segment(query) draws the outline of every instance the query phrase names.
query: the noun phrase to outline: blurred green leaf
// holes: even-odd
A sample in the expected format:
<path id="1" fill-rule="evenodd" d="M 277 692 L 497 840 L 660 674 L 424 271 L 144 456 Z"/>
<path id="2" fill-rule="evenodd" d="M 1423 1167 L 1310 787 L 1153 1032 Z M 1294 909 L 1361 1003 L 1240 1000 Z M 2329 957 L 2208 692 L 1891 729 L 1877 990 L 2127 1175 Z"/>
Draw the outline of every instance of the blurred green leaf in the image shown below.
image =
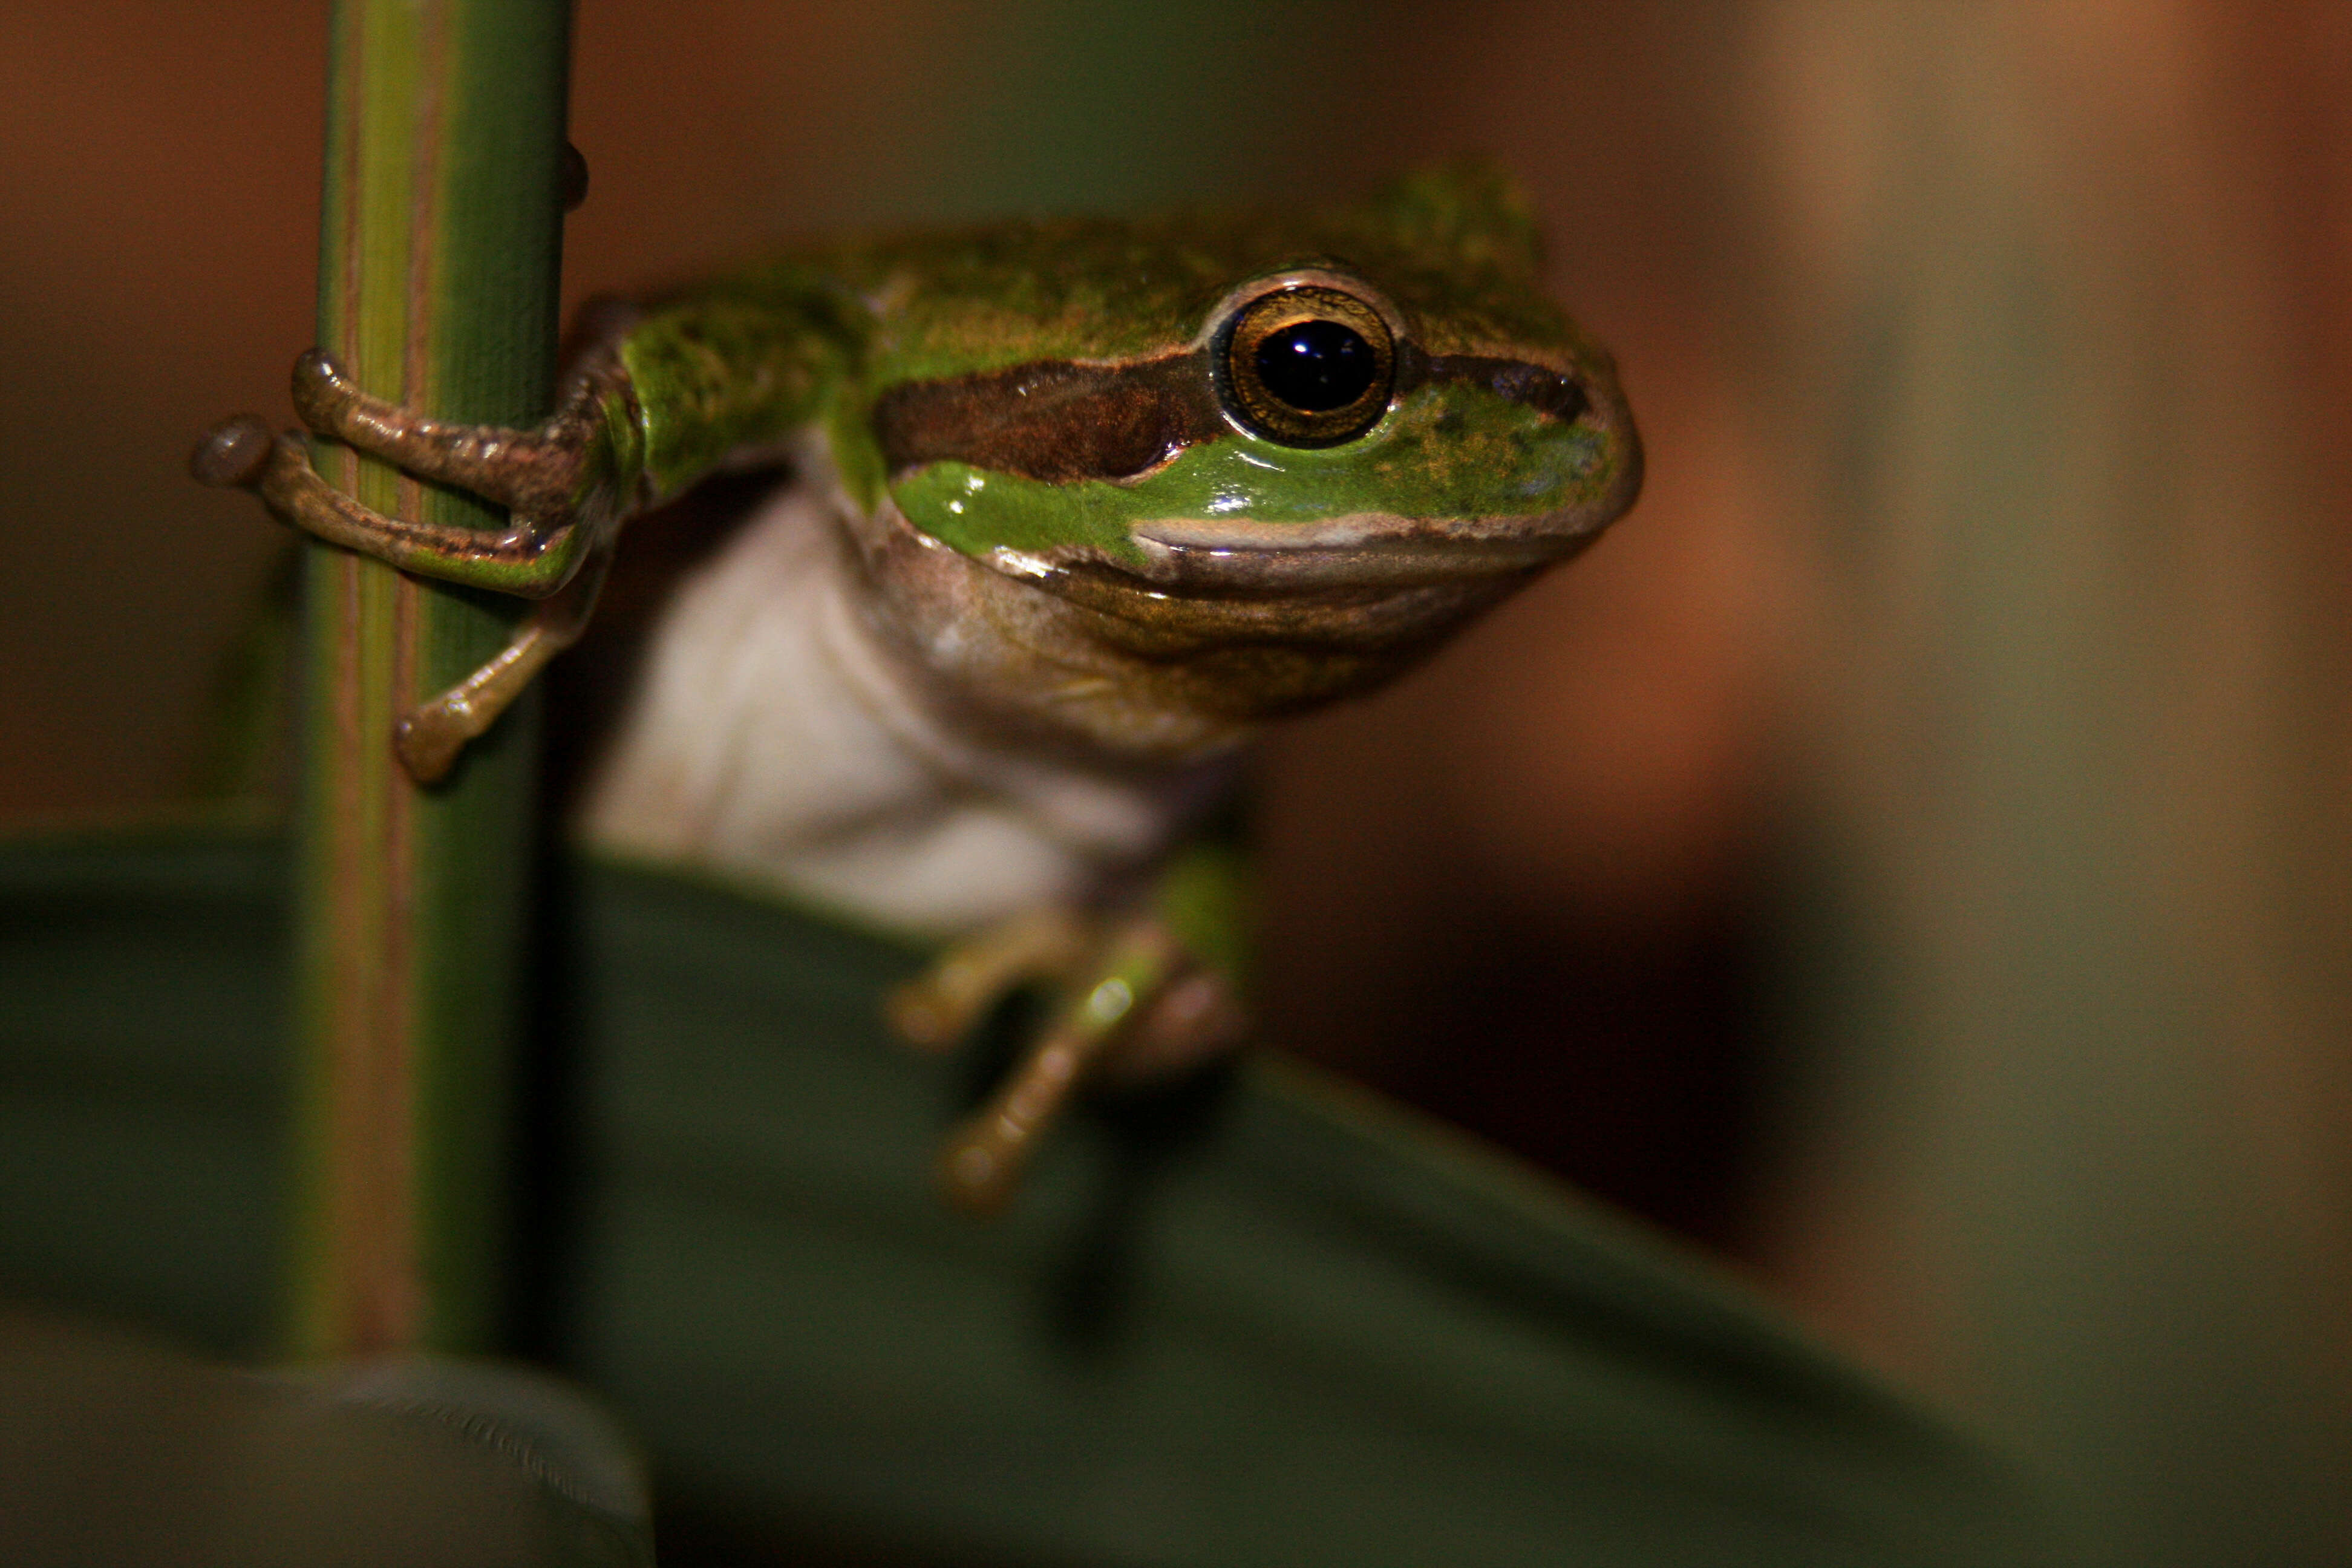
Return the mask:
<path id="1" fill-rule="evenodd" d="M 842 1541 L 917 1560 L 1150 1563 L 2032 1563 L 2054 1560 L 2036 1494 L 1998 1460 L 1800 1340 L 1736 1285 L 1654 1236 L 1411 1113 L 1271 1056 L 1176 1094 L 1098 1104 L 1055 1139 L 1007 1221 L 987 1227 L 945 1213 L 929 1189 L 931 1146 L 977 1090 L 979 1063 L 917 1058 L 884 1037 L 877 998 L 921 955 L 718 886 L 593 862 L 570 868 L 566 975 L 544 1003 L 572 1066 L 543 1211 L 563 1215 L 541 1290 L 546 1341 L 560 1365 L 601 1394 L 652 1448 L 667 1499 L 754 1542 Z M 176 1188 L 184 1169 L 231 1170 L 254 1195 L 275 1147 L 268 972 L 279 960 L 275 847 L 153 839 L 20 845 L 0 855 L 0 1288 L 221 1337 L 259 1328 L 269 1205 L 203 1214 L 218 1255 L 125 1265 L 189 1207 Z M 63 1115 L 104 1135 L 76 1163 L 41 1131 Z M 128 1173 L 102 1167 L 134 1143 L 145 1151 Z"/>

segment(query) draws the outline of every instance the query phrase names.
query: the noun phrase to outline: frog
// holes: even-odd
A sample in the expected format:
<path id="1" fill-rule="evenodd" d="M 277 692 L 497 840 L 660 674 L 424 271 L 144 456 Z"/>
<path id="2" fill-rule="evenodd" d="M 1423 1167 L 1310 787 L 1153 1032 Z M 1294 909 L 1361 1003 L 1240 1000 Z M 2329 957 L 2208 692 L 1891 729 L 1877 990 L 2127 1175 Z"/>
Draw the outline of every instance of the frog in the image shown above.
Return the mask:
<path id="1" fill-rule="evenodd" d="M 252 489 L 281 521 L 410 574 L 535 600 L 503 652 L 401 717 L 390 744 L 427 788 L 585 626 L 627 521 L 715 475 L 772 466 L 785 476 L 727 546 L 677 585 L 654 630 L 634 697 L 590 782 L 577 827 L 600 850 L 712 870 L 934 946 L 931 965 L 888 1003 L 901 1037 L 945 1050 L 1023 989 L 1050 997 L 1009 1072 L 941 1147 L 938 1178 L 951 1203 L 979 1215 L 1003 1208 L 1046 1127 L 1083 1085 L 1165 1082 L 1232 1053 L 1251 1037 L 1232 859 L 1206 829 L 1265 727 L 1391 681 L 1544 571 L 1580 553 L 1634 502 L 1642 447 L 1612 361 L 1545 292 L 1539 230 L 1521 187 L 1490 163 L 1461 161 L 1411 170 L 1356 200 L 1116 218 L 1060 216 L 806 244 L 670 292 L 601 307 L 547 419 L 531 429 L 448 423 L 369 395 L 317 349 L 295 364 L 296 431 L 240 415 L 208 434 L 193 461 L 199 479 Z M 328 485 L 310 465 L 310 438 L 341 443 L 508 509 L 504 530 L 465 530 L 380 515 Z"/>

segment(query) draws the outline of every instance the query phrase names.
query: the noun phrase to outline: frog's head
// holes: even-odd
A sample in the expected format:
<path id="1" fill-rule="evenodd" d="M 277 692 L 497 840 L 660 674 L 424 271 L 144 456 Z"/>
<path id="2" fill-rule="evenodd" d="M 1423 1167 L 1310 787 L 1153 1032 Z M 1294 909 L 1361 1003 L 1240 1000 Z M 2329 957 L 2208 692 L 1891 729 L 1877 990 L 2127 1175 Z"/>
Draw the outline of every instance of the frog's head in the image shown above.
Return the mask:
<path id="1" fill-rule="evenodd" d="M 875 318 L 868 396 L 871 480 L 916 532 L 1005 576 L 1086 607 L 1155 658 L 1284 645 L 1298 658 L 1244 660 L 1251 672 L 1217 700 L 1251 716 L 1307 704 L 1383 674 L 1547 564 L 1575 553 L 1633 502 L 1640 479 L 1638 439 L 1609 359 L 1541 294 L 1533 227 L 1517 190 L 1490 170 L 1460 165 L 1419 172 L 1354 206 L 1293 216 L 1041 224 L 969 239 L 947 256 L 869 256 Z"/>

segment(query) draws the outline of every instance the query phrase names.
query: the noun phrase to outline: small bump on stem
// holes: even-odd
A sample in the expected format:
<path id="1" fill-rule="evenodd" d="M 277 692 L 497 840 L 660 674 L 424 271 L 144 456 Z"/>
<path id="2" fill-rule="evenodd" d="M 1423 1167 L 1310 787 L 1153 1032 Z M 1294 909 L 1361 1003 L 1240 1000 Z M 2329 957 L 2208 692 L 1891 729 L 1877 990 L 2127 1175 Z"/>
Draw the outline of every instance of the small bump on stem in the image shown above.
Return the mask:
<path id="1" fill-rule="evenodd" d="M 583 204 L 588 193 L 590 174 L 588 163 L 576 146 L 568 141 L 564 143 L 561 177 L 562 206 L 567 213 L 577 209 Z"/>

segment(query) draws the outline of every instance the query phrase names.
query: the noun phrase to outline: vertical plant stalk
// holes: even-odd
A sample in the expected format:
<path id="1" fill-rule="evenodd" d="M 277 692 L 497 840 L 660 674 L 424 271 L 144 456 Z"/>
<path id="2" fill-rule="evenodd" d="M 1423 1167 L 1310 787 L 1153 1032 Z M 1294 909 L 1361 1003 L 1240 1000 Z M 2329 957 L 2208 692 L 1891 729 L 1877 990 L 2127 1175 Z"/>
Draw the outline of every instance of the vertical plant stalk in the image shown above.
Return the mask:
<path id="1" fill-rule="evenodd" d="M 331 546 L 307 547 L 296 1008 L 299 1098 L 293 1350 L 305 1356 L 344 1356 L 407 1348 L 483 1350 L 498 1337 L 507 1240 L 510 1104 L 519 1025 L 537 738 L 534 704 L 518 704 L 439 786 L 420 790 L 401 769 L 390 744 L 398 712 L 464 675 L 502 646 L 522 607 L 515 601 L 424 582 Z M 367 391 L 450 418 L 528 425 L 549 406 L 557 323 L 569 14 L 567 0 L 338 0 L 333 16 L 318 321 L 319 341 Z M 326 442 L 313 442 L 314 461 L 328 480 L 378 510 L 471 527 L 499 527 L 498 510 Z"/>

